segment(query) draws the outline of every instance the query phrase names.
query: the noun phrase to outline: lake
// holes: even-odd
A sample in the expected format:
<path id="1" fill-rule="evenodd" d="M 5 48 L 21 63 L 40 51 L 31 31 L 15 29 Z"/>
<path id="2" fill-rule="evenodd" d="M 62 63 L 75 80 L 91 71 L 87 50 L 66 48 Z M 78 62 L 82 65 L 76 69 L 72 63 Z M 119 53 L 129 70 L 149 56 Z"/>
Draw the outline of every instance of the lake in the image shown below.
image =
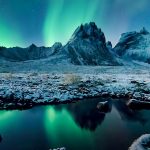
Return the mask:
<path id="1" fill-rule="evenodd" d="M 48 150 L 51 148 L 66 147 L 67 150 L 108 150 L 112 149 L 117 150 L 127 150 L 134 140 L 143 134 L 150 133 L 150 111 L 146 110 L 142 111 L 133 111 L 127 108 L 123 100 L 109 100 L 112 105 L 111 111 L 105 114 L 100 112 L 96 109 L 97 103 L 105 99 L 92 99 L 90 100 L 86 100 L 75 103 L 51 106 L 46 106 L 36 107 L 32 109 L 28 110 L 20 111 L 0 111 L 0 134 L 3 138 L 0 144 L 0 150 Z"/>

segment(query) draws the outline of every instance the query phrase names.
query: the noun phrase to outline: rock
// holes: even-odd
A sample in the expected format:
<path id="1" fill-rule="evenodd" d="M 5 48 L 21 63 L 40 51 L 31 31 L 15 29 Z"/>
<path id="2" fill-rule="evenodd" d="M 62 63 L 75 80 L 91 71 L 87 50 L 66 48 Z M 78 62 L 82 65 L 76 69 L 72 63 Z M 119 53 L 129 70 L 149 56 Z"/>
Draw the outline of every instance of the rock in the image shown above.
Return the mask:
<path id="1" fill-rule="evenodd" d="M 139 82 L 138 81 L 132 80 L 131 83 L 134 84 L 139 84 Z"/>
<path id="2" fill-rule="evenodd" d="M 17 103 L 17 107 L 22 107 L 24 105 L 21 103 Z"/>
<path id="3" fill-rule="evenodd" d="M 129 150 L 148 150 L 150 147 L 149 142 L 150 144 L 150 134 L 144 134 L 146 135 L 142 135 L 141 137 L 136 140 L 135 140 L 131 146 L 130 148 L 129 146 Z"/>
<path id="4" fill-rule="evenodd" d="M 137 92 L 136 91 L 133 95 L 134 99 L 141 99 L 142 95 L 141 97 L 141 93 Z"/>
<path id="5" fill-rule="evenodd" d="M 107 92 L 102 92 L 101 95 L 103 97 L 108 97 L 109 95 L 109 93 Z"/>
<path id="6" fill-rule="evenodd" d="M 6 109 L 11 110 L 12 109 L 16 109 L 16 107 L 15 103 L 9 103 L 5 105 Z"/>
<path id="7" fill-rule="evenodd" d="M 111 108 L 110 102 L 106 101 L 102 102 L 99 102 L 97 105 L 97 109 L 101 112 L 107 112 L 105 113 L 110 112 Z"/>
<path id="8" fill-rule="evenodd" d="M 150 109 L 150 102 L 146 101 L 143 101 L 135 99 L 131 99 L 127 102 L 127 106 L 132 109 Z"/>

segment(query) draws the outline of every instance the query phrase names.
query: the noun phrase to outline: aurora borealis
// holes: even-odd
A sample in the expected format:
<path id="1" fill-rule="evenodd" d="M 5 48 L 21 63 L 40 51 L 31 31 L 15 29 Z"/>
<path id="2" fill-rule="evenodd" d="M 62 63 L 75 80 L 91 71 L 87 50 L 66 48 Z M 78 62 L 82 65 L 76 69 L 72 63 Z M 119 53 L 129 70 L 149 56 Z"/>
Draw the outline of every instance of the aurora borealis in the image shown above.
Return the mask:
<path id="1" fill-rule="evenodd" d="M 56 42 L 61 42 L 64 44 L 68 41 L 72 34 L 75 29 L 82 23 L 93 21 L 103 30 L 106 36 L 107 40 L 111 40 L 114 45 L 118 40 L 121 33 L 134 30 L 140 30 L 144 25 L 150 31 L 150 5 L 149 0 L 86 0 L 0 0 L 0 45 L 8 47 L 13 46 L 20 46 L 24 47 L 29 46 L 32 42 L 39 46 L 43 45 L 46 46 L 50 46 Z"/>

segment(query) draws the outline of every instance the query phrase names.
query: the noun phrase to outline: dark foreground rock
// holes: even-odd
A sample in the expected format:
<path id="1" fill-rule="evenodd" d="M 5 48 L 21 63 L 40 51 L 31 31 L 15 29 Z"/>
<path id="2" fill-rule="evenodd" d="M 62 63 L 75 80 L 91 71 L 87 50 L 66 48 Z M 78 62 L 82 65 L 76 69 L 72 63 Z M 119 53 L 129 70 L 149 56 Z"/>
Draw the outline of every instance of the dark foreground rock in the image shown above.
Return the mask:
<path id="1" fill-rule="evenodd" d="M 132 99 L 128 101 L 127 106 L 132 109 L 150 109 L 150 102 L 146 101 L 142 101 L 134 99 Z"/>

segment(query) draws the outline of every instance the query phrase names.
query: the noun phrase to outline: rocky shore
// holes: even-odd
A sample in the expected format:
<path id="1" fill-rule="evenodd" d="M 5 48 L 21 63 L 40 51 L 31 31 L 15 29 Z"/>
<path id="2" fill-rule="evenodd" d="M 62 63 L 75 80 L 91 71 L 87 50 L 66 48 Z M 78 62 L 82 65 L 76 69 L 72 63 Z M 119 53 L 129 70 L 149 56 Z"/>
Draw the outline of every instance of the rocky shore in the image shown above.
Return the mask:
<path id="1" fill-rule="evenodd" d="M 53 73 L 37 73 L 0 73 L 0 110 L 4 109 L 8 110 L 13 109 L 28 109 L 34 107 L 32 106 L 41 105 L 54 104 L 74 102 L 79 100 L 96 97 L 108 98 L 112 98 L 116 99 L 120 98 L 125 100 L 128 106 L 134 109 L 150 109 L 150 77 L 149 73 L 144 73 L 138 74 L 137 72 L 125 74 L 126 73 L 115 73 L 111 72 L 94 74 L 72 73 L 59 73 L 61 74 Z"/>

